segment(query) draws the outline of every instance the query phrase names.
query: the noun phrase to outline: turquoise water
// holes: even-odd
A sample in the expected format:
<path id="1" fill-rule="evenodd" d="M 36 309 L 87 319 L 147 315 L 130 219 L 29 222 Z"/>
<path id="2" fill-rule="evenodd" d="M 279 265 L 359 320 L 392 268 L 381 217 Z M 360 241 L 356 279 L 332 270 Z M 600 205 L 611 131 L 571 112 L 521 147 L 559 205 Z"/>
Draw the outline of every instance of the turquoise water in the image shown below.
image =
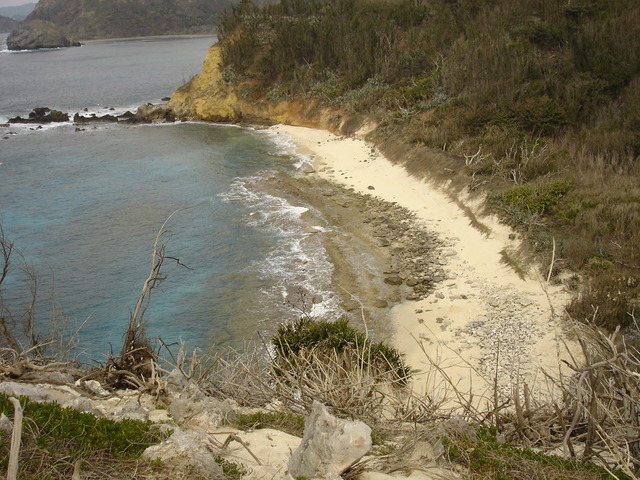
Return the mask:
<path id="1" fill-rule="evenodd" d="M 168 256 L 177 258 L 188 269 L 168 259 L 162 269 L 168 278 L 153 292 L 152 303 L 146 314 L 149 337 L 161 337 L 167 343 L 183 340 L 188 346 L 206 349 L 213 345 L 238 347 L 261 331 L 272 331 L 276 324 L 298 314 L 282 303 L 283 293 L 294 282 L 316 291 L 332 270 L 320 245 L 305 235 L 301 216 L 308 208 L 301 204 L 293 205 L 275 193 L 262 191 L 261 181 L 276 171 L 294 172 L 301 159 L 294 155 L 286 139 L 265 131 L 226 126 L 189 123 L 167 125 L 109 125 L 79 129 L 72 125 L 0 127 L 0 219 L 5 235 L 39 274 L 37 326 L 44 335 L 49 331 L 52 295 L 71 326 L 86 322 L 77 338 L 83 351 L 93 359 L 120 347 L 123 333 L 150 268 L 153 242 L 164 221 L 175 211 L 162 238 Z M 119 111 L 163 96 L 179 86 L 182 76 L 197 72 L 212 38 L 94 42 L 82 48 L 17 54 L 0 52 L 0 116 L 25 115 L 35 106 L 98 111 L 111 107 Z M 37 88 L 33 96 L 22 91 L 25 72 L 42 72 L 44 63 L 74 84 L 72 89 L 62 80 L 44 98 Z M 30 298 L 29 289 L 16 268 L 2 290 L 18 324 Z M 113 74 L 96 85 L 95 75 L 88 75 L 96 61 Z M 333 294 L 323 291 L 324 302 L 313 307 L 320 312 L 336 308 Z M 108 100 L 95 101 L 95 91 L 111 92 Z M 167 72 L 172 64 L 183 73 Z M 136 90 L 148 81 L 155 86 Z M 59 71 L 61 54 L 66 57 Z M 149 58 L 145 69 L 139 64 Z"/>

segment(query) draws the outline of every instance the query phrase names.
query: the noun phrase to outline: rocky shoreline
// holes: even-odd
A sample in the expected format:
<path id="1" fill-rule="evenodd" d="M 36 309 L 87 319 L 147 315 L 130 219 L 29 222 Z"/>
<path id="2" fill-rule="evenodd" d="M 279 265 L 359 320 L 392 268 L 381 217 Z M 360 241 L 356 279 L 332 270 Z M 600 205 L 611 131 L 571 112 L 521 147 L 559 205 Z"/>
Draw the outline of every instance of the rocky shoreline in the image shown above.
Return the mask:
<path id="1" fill-rule="evenodd" d="M 151 123 L 158 120 L 164 122 L 171 123 L 176 121 L 176 118 L 162 105 L 147 104 L 139 107 L 135 113 L 128 111 L 118 115 L 108 114 L 103 115 L 91 114 L 86 116 L 76 112 L 71 118 L 71 114 L 47 107 L 37 107 L 32 110 L 26 118 L 18 116 L 9 119 L 7 124 L 43 124 L 72 122 L 77 125 L 85 125 L 95 123 L 126 123 L 130 124 L 147 123 Z"/>
<path id="2" fill-rule="evenodd" d="M 332 285 L 341 299 L 341 308 L 346 311 L 351 321 L 360 327 L 370 327 L 374 336 L 393 337 L 394 333 L 390 324 L 391 310 L 394 306 L 406 300 L 421 300 L 434 293 L 439 284 L 447 278 L 444 267 L 447 263 L 446 243 L 420 223 L 412 212 L 391 202 L 384 201 L 371 194 L 361 194 L 339 184 L 322 179 L 311 171 L 294 176 L 282 173 L 269 177 L 269 188 L 277 190 L 279 195 L 285 195 L 290 202 L 301 202 L 312 207 L 308 215 L 309 232 L 322 237 L 323 244 L 334 267 Z M 312 225 L 322 225 L 322 230 L 314 231 Z"/>

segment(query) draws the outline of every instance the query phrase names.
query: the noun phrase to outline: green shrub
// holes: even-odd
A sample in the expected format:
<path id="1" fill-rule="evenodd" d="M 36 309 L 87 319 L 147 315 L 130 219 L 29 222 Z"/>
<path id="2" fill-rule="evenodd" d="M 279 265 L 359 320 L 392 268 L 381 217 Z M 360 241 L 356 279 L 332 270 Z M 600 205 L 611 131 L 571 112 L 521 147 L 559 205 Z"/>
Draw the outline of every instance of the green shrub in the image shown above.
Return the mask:
<path id="1" fill-rule="evenodd" d="M 405 363 L 402 355 L 397 349 L 382 342 L 372 342 L 363 333 L 350 326 L 347 319 L 342 318 L 335 321 L 317 320 L 305 317 L 293 323 L 280 326 L 272 341 L 276 354 L 276 362 L 281 365 L 291 362 L 295 363 L 297 355 L 304 351 L 334 351 L 338 353 L 353 352 L 359 357 L 354 362 L 362 361 L 365 366 L 381 372 L 388 372 L 404 384 L 411 378 L 411 370 Z"/>
<path id="2" fill-rule="evenodd" d="M 241 464 L 231 462 L 220 456 L 216 456 L 214 459 L 217 464 L 220 465 L 223 471 L 223 475 L 225 480 L 238 480 L 245 476 L 249 473 L 246 468 Z"/>
<path id="3" fill-rule="evenodd" d="M 557 204 L 565 194 L 569 191 L 572 186 L 572 182 L 564 180 L 559 180 L 553 182 L 537 185 L 526 185 L 514 188 L 503 193 L 499 197 L 500 200 L 509 205 L 515 206 L 521 211 L 525 213 L 545 213 L 553 206 Z"/>
<path id="4" fill-rule="evenodd" d="M 545 135 L 553 133 L 568 123 L 567 115 L 563 108 L 553 99 L 547 96 L 528 98 L 515 107 L 515 115 L 518 121 L 527 131 L 538 132 Z"/>

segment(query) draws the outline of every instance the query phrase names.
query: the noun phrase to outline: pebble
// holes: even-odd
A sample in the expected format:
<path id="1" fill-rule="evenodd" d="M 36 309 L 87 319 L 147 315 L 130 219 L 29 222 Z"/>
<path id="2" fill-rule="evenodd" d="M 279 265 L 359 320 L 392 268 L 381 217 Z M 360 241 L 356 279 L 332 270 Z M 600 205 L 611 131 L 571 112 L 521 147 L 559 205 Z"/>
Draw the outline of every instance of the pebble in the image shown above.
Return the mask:
<path id="1" fill-rule="evenodd" d="M 546 333 L 532 320 L 533 314 L 539 310 L 532 300 L 516 293 L 512 287 L 507 288 L 491 285 L 484 285 L 479 288 L 479 295 L 485 298 L 487 303 L 487 312 L 456 331 L 455 336 L 471 340 L 481 348 L 480 371 L 489 379 L 498 372 L 501 380 L 499 388 L 501 394 L 506 396 L 511 395 L 512 384 L 523 383 L 522 378 L 534 357 L 535 352 L 534 347 L 537 342 Z"/>

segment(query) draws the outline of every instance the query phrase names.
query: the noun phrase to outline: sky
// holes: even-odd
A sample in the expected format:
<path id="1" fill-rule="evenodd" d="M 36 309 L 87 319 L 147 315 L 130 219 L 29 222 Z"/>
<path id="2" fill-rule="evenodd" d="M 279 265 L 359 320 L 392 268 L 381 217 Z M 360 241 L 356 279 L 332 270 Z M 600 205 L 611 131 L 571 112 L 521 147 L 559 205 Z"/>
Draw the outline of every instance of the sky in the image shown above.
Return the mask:
<path id="1" fill-rule="evenodd" d="M 37 0 L 0 0 L 0 7 L 15 6 L 22 5 L 28 3 L 37 3 Z"/>

